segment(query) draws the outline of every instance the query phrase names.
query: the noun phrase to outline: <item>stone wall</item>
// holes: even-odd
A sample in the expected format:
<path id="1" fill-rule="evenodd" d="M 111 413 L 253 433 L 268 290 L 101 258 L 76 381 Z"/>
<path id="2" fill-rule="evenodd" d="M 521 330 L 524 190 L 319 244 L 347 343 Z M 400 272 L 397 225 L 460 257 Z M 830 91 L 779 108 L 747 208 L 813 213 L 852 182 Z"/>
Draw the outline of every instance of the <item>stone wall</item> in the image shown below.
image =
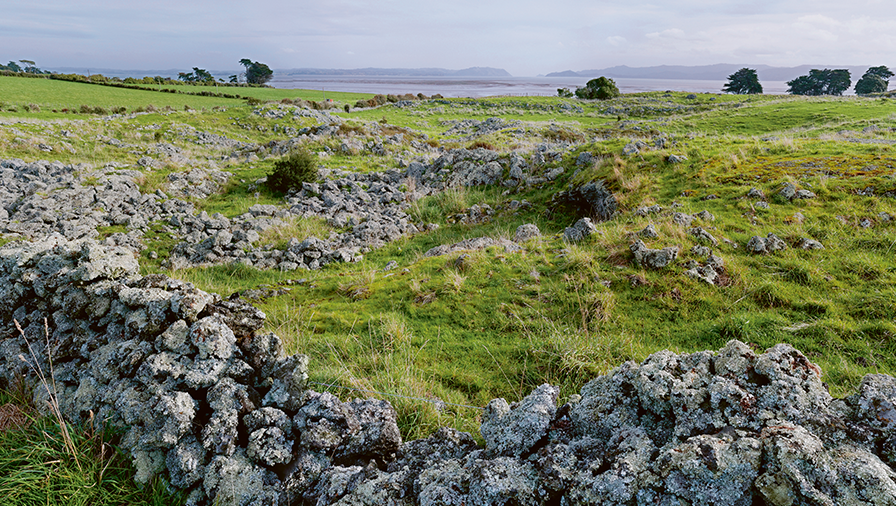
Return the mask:
<path id="1" fill-rule="evenodd" d="M 580 504 L 611 505 L 896 504 L 896 379 L 882 375 L 867 375 L 855 395 L 834 400 L 820 379 L 820 369 L 794 348 L 781 343 L 760 355 L 736 340 L 718 351 L 679 355 L 661 351 L 640 364 L 629 362 L 590 382 L 564 405 L 557 406 L 558 388 L 543 384 L 517 404 L 495 399 L 484 409 L 481 433 L 486 446 L 478 446 L 470 435 L 445 427 L 426 439 L 402 443 L 390 404 L 365 398 L 346 402 L 305 388 L 307 360 L 302 354 L 284 358 L 278 336 L 259 333 L 265 314 L 240 300 L 221 300 L 186 283 L 157 275 L 141 277 L 133 253 L 124 248 L 55 236 L 39 242 L 7 244 L 0 252 L 0 388 L 25 384 L 40 407 L 48 393 L 39 383 L 34 368 L 51 371 L 63 412 L 70 420 L 103 420 L 127 429 L 121 445 L 136 462 L 138 482 L 160 476 L 189 493 L 190 504 L 491 505 Z"/>

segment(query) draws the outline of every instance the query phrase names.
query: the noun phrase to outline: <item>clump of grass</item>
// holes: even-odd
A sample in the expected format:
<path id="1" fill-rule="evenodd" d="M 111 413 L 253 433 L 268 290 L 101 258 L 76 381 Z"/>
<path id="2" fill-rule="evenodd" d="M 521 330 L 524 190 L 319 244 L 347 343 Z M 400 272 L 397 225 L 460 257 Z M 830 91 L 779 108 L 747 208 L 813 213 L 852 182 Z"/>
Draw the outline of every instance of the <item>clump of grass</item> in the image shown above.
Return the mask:
<path id="1" fill-rule="evenodd" d="M 118 437 L 114 432 L 94 430 L 90 427 L 66 426 L 65 431 L 54 418 L 37 416 L 17 407 L 19 417 L 28 419 L 25 424 L 0 428 L 0 494 L 4 505 L 62 504 L 69 505 L 116 504 L 142 505 L 183 504 L 184 496 L 170 492 L 162 480 L 155 480 L 146 486 L 140 487 L 133 480 L 134 470 L 127 457 L 112 446 Z M 10 402 L 1 409 L 17 405 Z"/>
<path id="2" fill-rule="evenodd" d="M 19 356 L 37 377 L 45 395 L 34 395 L 46 399 L 49 416 L 40 416 L 32 413 L 22 398 L 0 406 L 0 493 L 6 505 L 50 504 L 51 500 L 64 499 L 64 504 L 84 505 L 95 504 L 182 504 L 183 498 L 168 491 L 161 481 L 155 481 L 149 487 L 139 488 L 133 481 L 134 470 L 126 456 L 116 451 L 112 443 L 119 437 L 114 431 L 97 430 L 102 424 L 91 419 L 82 426 L 70 425 L 61 412 L 59 395 L 56 387 L 48 325 L 44 320 L 44 330 L 49 371 L 45 372 L 35 351 L 18 321 L 14 320 L 15 327 L 26 342 L 31 357 Z M 10 397 L 8 393 L 0 393 L 0 398 Z"/>
<path id="3" fill-rule="evenodd" d="M 436 223 L 443 222 L 445 217 L 462 212 L 470 206 L 475 199 L 472 192 L 464 187 L 455 187 L 447 190 L 436 195 L 415 201 L 411 206 L 408 213 L 416 223 Z"/>
<path id="4" fill-rule="evenodd" d="M 350 298 L 355 301 L 366 299 L 371 295 L 371 285 L 375 279 L 377 271 L 371 270 L 354 275 L 348 280 L 338 284 L 337 288 L 337 292 L 342 295 Z"/>
<path id="5" fill-rule="evenodd" d="M 392 311 L 379 315 L 379 330 L 382 340 L 384 350 L 393 351 L 396 347 L 403 346 L 413 338 L 413 333 L 409 326 L 405 317 L 397 312 Z"/>
<path id="6" fill-rule="evenodd" d="M 457 270 L 453 269 L 448 269 L 445 274 L 444 290 L 459 293 L 463 289 L 464 283 L 467 279 L 467 277 Z"/>
<path id="7" fill-rule="evenodd" d="M 260 239 L 257 244 L 263 246 L 269 244 L 278 249 L 285 249 L 292 238 L 300 240 L 313 236 L 320 238 L 327 238 L 333 229 L 323 218 L 311 217 L 307 218 L 303 217 L 291 217 L 285 220 L 283 225 L 271 227 L 263 231 L 260 235 Z"/>

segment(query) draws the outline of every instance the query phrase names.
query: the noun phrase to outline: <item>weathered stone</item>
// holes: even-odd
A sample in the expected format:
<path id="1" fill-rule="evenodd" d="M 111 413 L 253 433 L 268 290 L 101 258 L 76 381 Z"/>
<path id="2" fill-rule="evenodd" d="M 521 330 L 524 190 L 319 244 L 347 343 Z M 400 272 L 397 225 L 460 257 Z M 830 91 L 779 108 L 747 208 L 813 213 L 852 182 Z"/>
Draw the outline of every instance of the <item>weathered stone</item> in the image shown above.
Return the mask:
<path id="1" fill-rule="evenodd" d="M 630 246 L 630 250 L 633 254 L 637 263 L 642 266 L 653 269 L 658 269 L 666 267 L 677 258 L 679 250 L 677 247 L 668 247 L 660 249 L 649 249 L 640 239 Z"/>

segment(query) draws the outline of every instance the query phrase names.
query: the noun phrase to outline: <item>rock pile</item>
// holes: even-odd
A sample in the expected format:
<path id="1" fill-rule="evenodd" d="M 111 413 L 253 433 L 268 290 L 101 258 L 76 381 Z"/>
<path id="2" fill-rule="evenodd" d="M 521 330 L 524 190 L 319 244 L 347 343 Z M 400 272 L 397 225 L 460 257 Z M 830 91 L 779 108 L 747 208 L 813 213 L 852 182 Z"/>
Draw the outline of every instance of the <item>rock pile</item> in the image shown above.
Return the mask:
<path id="1" fill-rule="evenodd" d="M 38 238 L 56 232 L 69 239 L 92 238 L 98 236 L 97 227 L 124 225 L 133 230 L 143 230 L 150 221 L 176 215 L 193 214 L 193 205 L 187 202 L 158 195 L 141 193 L 136 182 L 141 176 L 141 172 L 117 169 L 115 164 L 110 164 L 106 168 L 92 171 L 85 167 L 42 161 L 27 163 L 20 160 L 0 160 L 0 232 L 26 238 Z"/>
<path id="2" fill-rule="evenodd" d="M 470 435 L 446 427 L 427 438 L 402 444 L 392 408 L 385 401 L 356 399 L 350 402 L 305 389 L 306 359 L 301 355 L 284 358 L 278 337 L 259 333 L 265 314 L 239 300 L 225 300 L 163 276 L 137 277 L 137 264 L 130 251 L 85 240 L 70 242 L 58 235 L 45 242 L 9 244 L 0 249 L 0 388 L 24 383 L 41 406 L 47 395 L 33 371 L 38 365 L 49 371 L 46 356 L 53 357 L 56 394 L 67 418 L 85 421 L 91 414 L 127 429 L 122 446 L 133 456 L 141 482 L 162 474 L 173 486 L 189 491 L 189 504 L 247 505 L 252 504 L 522 505 L 561 504 L 630 505 L 645 504 L 896 505 L 896 379 L 882 375 L 865 376 L 856 395 L 834 400 L 821 380 L 821 370 L 795 349 L 782 343 L 758 355 L 742 342 L 732 341 L 719 351 L 677 355 L 663 350 L 640 364 L 629 362 L 592 381 L 558 407 L 559 388 L 543 384 L 517 404 L 495 399 L 484 409 L 481 431 L 486 446 L 479 447 Z M 49 318 L 49 338 L 44 337 L 44 317 Z M 25 331 L 18 333 L 12 319 L 20 322 Z"/>
<path id="3" fill-rule="evenodd" d="M 343 403 L 329 394 L 305 392 L 306 356 L 284 357 L 278 336 L 258 333 L 266 315 L 238 299 L 223 301 L 188 284 L 159 275 L 139 277 L 136 259 L 127 249 L 102 246 L 90 240 L 69 242 L 59 235 L 42 242 L 10 244 L 0 249 L 0 284 L 2 288 L 0 354 L 0 387 L 11 388 L 23 381 L 34 394 L 35 406 L 44 406 L 49 394 L 38 381 L 35 370 L 53 371 L 55 392 L 65 416 L 74 421 L 96 420 L 127 428 L 121 446 L 132 455 L 141 483 L 163 473 L 173 486 L 188 490 L 191 504 L 291 504 L 305 493 L 314 494 L 323 472 L 336 463 L 351 466 L 385 465 L 401 443 L 392 408 L 382 401 L 365 400 Z M 19 334 L 13 320 L 24 329 Z M 45 335 L 45 317 L 50 331 Z"/>
<path id="4" fill-rule="evenodd" d="M 231 177 L 231 173 L 194 167 L 188 172 L 170 174 L 166 193 L 160 190 L 150 194 L 141 193 L 138 183 L 143 174 L 112 164 L 101 170 L 49 162 L 0 161 L 0 232 L 37 240 L 58 231 L 69 240 L 98 237 L 97 227 L 124 226 L 128 233 L 115 233 L 105 242 L 138 252 L 144 249 L 141 239 L 154 223 L 163 223 L 162 232 L 180 240 L 172 250 L 166 265 L 174 269 L 225 263 L 240 263 L 264 269 L 293 270 L 303 268 L 315 269 L 328 263 L 360 260 L 361 255 L 431 224 L 414 223 L 406 211 L 412 202 L 424 196 L 455 187 L 483 185 L 515 186 L 526 184 L 538 184 L 548 179 L 532 176 L 529 163 L 517 153 L 503 158 L 493 151 L 456 149 L 445 153 L 429 165 L 414 161 L 407 169 L 364 174 L 337 170 L 320 170 L 321 183 L 306 183 L 302 189 L 289 195 L 284 206 L 257 205 L 241 216 L 230 218 L 220 215 L 196 214 L 192 203 L 179 198 L 206 198 Z M 299 237 L 282 250 L 259 244 L 263 234 L 271 228 L 287 226 L 294 218 L 323 218 L 334 230 L 326 237 Z"/>

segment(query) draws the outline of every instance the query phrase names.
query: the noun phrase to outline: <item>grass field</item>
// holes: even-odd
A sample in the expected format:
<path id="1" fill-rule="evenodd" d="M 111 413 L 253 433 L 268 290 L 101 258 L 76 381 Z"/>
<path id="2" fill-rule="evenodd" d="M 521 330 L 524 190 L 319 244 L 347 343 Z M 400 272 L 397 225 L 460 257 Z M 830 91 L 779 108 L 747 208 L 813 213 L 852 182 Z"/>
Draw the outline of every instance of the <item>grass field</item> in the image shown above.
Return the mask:
<path id="1" fill-rule="evenodd" d="M 639 360 L 662 348 L 682 352 L 716 349 L 737 338 L 760 351 L 782 341 L 791 343 L 819 364 L 834 395 L 850 394 L 865 373 L 896 373 L 896 148 L 896 101 L 880 98 L 751 97 L 658 92 L 629 95 L 604 103 L 545 97 L 435 100 L 349 112 L 330 110 L 353 126 L 351 137 L 367 143 L 401 131 L 405 139 L 382 154 L 341 154 L 338 147 L 348 134 L 307 144 L 312 151 L 332 153 L 320 159 L 325 167 L 367 171 L 397 167 L 398 161 L 438 155 L 412 146 L 411 142 L 449 149 L 483 141 L 505 156 L 514 151 L 529 159 L 540 144 L 562 145 L 563 157 L 546 165 L 566 169 L 558 180 L 510 194 L 503 188 L 460 189 L 417 201 L 410 213 L 420 222 L 438 222 L 439 229 L 407 237 L 367 254 L 361 263 L 331 265 L 319 271 L 286 273 L 230 265 L 165 272 L 160 264 L 174 243 L 162 234 L 147 233 L 145 241 L 160 259 L 142 259 L 144 272 L 164 272 L 223 295 L 301 278 L 289 291 L 256 302 L 268 316 L 267 329 L 283 337 L 290 352 L 309 354 L 311 382 L 447 402 L 442 410 L 430 402 L 392 397 L 405 438 L 424 437 L 443 424 L 478 433 L 478 407 L 499 396 L 515 402 L 544 381 L 559 385 L 564 399 L 592 378 L 627 360 Z M 102 87 L 55 81 L 0 77 L 0 158 L 50 159 L 96 166 L 115 160 L 133 165 L 149 145 L 169 142 L 194 158 L 222 160 L 229 151 L 193 144 L 182 132 L 195 129 L 258 145 L 289 139 L 288 130 L 318 124 L 309 117 L 267 118 L 255 112 L 275 110 L 283 98 L 315 99 L 319 91 L 238 89 L 272 104 L 249 106 L 246 101 Z M 554 193 L 590 180 L 603 180 L 619 200 L 620 214 L 598 225 L 599 233 L 587 242 L 568 245 L 560 235 L 575 217 L 550 208 Z M 281 204 L 280 196 L 247 185 L 268 172 L 276 158 L 260 151 L 257 159 L 230 158 L 218 164 L 235 175 L 222 194 L 194 203 L 199 209 L 237 217 L 255 203 Z M 720 241 L 712 250 L 725 261 L 726 282 L 717 287 L 684 275 L 688 261 L 703 261 L 690 249 L 699 243 L 667 215 L 637 216 L 635 209 L 656 204 L 686 214 L 708 211 L 715 219 L 694 221 Z M 516 254 L 497 248 L 472 253 L 460 268 L 454 256 L 427 258 L 422 254 L 433 246 L 481 236 L 511 238 L 522 223 L 536 223 L 543 234 Z M 636 265 L 628 247 L 649 223 L 661 234 L 650 247 L 679 246 L 682 252 L 675 266 L 655 272 Z M 152 103 L 158 112 L 114 119 L 47 112 L 82 105 L 135 109 Z M 476 138 L 446 133 L 457 120 L 495 118 L 520 123 Z M 751 236 L 775 233 L 791 247 L 773 255 L 752 255 L 744 248 Z M 498 211 L 490 221 L 473 224 L 455 223 L 447 218 L 484 202 Z M 145 192 L 163 187 L 168 173 L 189 168 L 172 164 L 146 173 Z M 787 201 L 777 196 L 785 182 L 816 193 L 815 199 Z M 637 140 L 653 146 L 661 134 L 665 144 L 627 157 L 622 148 Z M 295 224 L 292 234 L 324 233 L 325 224 Z M 822 251 L 796 248 L 803 237 L 822 242 Z M 583 151 L 595 154 L 597 163 L 577 167 L 576 160 Z M 347 104 L 370 95 L 326 93 Z M 763 192 L 768 209 L 746 195 L 754 188 Z M 317 385 L 348 399 L 358 392 Z M 509 202 L 526 199 L 532 206 L 516 211 Z M 400 267 L 385 273 L 384 266 L 394 259 Z M 2 443 L 6 453 L 23 442 Z M 670 164 L 670 154 L 688 159 Z M 41 112 L 24 109 L 33 102 Z"/>

